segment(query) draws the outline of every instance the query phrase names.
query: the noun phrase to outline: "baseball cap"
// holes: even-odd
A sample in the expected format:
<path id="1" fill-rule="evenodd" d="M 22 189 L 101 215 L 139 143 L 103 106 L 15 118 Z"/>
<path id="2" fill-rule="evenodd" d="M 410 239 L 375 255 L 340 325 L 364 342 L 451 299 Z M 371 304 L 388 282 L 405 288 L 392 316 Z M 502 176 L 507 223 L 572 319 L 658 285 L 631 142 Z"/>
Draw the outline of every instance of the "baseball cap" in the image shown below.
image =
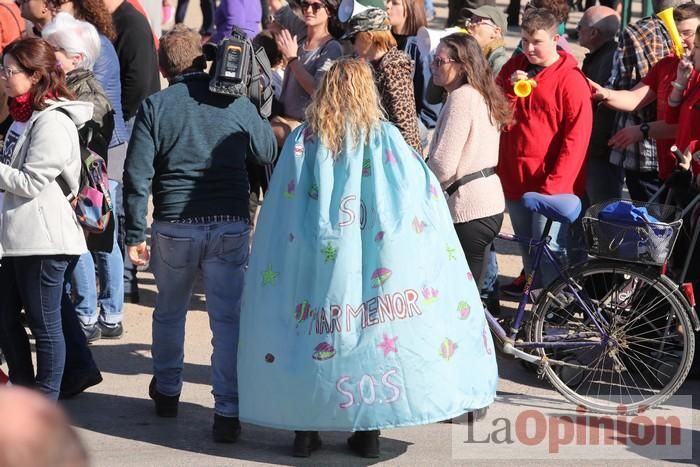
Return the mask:
<path id="1" fill-rule="evenodd" d="M 351 17 L 347 24 L 349 25 L 347 31 L 341 38 L 341 40 L 350 38 L 360 32 L 377 31 L 387 31 L 391 28 L 386 11 L 382 9 L 374 8 L 369 8 Z"/>
<path id="2" fill-rule="evenodd" d="M 466 8 L 462 9 L 461 14 L 467 17 L 476 16 L 489 19 L 505 33 L 507 30 L 507 22 L 505 14 L 496 6 L 488 5 L 484 5 L 477 8 Z"/>

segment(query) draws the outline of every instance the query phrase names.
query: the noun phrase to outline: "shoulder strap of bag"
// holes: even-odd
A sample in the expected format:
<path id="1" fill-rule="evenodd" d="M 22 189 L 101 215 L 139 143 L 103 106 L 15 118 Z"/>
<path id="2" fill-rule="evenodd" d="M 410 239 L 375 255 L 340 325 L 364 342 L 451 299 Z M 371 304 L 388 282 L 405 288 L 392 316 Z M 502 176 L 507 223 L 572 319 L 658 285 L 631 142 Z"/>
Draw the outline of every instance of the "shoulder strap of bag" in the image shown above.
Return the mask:
<path id="1" fill-rule="evenodd" d="M 61 173 L 56 179 L 56 181 L 62 190 L 67 199 L 68 199 L 69 203 L 73 203 L 76 198 L 72 193 L 67 183 Z M 78 135 L 79 145 L 87 147 L 86 140 L 85 142 L 79 130 Z M 60 107 L 56 107 L 54 110 L 61 112 L 65 115 L 70 119 L 71 118 L 67 111 Z M 87 137 L 87 141 L 91 140 L 92 130 L 93 129 L 89 129 L 89 133 Z M 82 149 L 81 152 L 81 172 L 83 167 L 82 154 Z"/>
<path id="2" fill-rule="evenodd" d="M 481 178 L 485 178 L 495 174 L 496 172 L 496 167 L 490 167 L 476 172 L 471 173 L 464 176 L 457 180 L 448 187 L 445 191 L 449 197 L 455 192 L 463 185 L 476 179 Z"/>

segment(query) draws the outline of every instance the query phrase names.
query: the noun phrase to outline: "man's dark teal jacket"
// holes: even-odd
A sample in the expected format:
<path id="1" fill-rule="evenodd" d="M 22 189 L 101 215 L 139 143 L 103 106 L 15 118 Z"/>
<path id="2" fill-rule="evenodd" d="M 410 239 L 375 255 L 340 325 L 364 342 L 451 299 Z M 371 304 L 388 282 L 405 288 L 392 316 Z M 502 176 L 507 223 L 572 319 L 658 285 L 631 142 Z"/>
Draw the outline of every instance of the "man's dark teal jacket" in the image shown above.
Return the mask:
<path id="1" fill-rule="evenodd" d="M 152 190 L 154 207 L 153 220 L 167 221 L 206 216 L 228 215 L 249 218 L 249 185 L 246 167 L 246 157 L 252 157 L 259 163 L 272 163 L 276 150 L 276 142 L 268 121 L 260 116 L 254 104 L 246 97 L 235 98 L 211 93 L 208 89 L 209 76 L 204 73 L 191 73 L 172 79 L 168 88 L 149 97 L 142 103 L 136 119 L 126 158 L 124 180 L 124 206 L 126 217 L 126 245 L 135 245 L 145 240 L 148 195 Z"/>

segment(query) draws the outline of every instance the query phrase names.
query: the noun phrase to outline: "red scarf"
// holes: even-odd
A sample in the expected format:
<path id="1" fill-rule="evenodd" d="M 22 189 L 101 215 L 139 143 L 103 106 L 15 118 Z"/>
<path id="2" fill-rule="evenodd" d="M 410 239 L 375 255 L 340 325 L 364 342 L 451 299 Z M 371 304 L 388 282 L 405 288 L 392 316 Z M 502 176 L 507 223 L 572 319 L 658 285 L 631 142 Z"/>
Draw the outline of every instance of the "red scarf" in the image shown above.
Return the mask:
<path id="1" fill-rule="evenodd" d="M 14 121 L 25 122 L 29 120 L 33 112 L 30 91 L 15 97 L 9 98 L 9 113 Z"/>
<path id="2" fill-rule="evenodd" d="M 30 92 L 28 92 L 13 98 L 9 98 L 8 102 L 9 106 L 9 113 L 14 121 L 25 122 L 29 120 L 33 114 L 32 99 Z M 45 99 L 57 100 L 57 95 L 53 92 L 48 92 Z"/>

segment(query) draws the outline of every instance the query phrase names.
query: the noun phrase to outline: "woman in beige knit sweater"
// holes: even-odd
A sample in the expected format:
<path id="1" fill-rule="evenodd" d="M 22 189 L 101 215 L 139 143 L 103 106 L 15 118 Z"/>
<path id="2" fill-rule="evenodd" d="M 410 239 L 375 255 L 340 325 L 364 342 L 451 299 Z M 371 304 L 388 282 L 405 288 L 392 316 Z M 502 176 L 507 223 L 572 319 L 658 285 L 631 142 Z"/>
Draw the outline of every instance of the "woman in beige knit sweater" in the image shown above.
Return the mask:
<path id="1" fill-rule="evenodd" d="M 489 66 L 476 40 L 465 34 L 457 33 L 441 39 L 431 66 L 435 84 L 447 90 L 448 96 L 438 120 L 430 151 L 428 164 L 450 196 L 448 202 L 455 228 L 477 284 L 481 285 L 485 264 L 485 254 L 501 227 L 505 205 L 501 183 L 494 169 L 498 161 L 500 128 L 511 120 L 511 112 L 503 94 L 497 86 Z"/>

